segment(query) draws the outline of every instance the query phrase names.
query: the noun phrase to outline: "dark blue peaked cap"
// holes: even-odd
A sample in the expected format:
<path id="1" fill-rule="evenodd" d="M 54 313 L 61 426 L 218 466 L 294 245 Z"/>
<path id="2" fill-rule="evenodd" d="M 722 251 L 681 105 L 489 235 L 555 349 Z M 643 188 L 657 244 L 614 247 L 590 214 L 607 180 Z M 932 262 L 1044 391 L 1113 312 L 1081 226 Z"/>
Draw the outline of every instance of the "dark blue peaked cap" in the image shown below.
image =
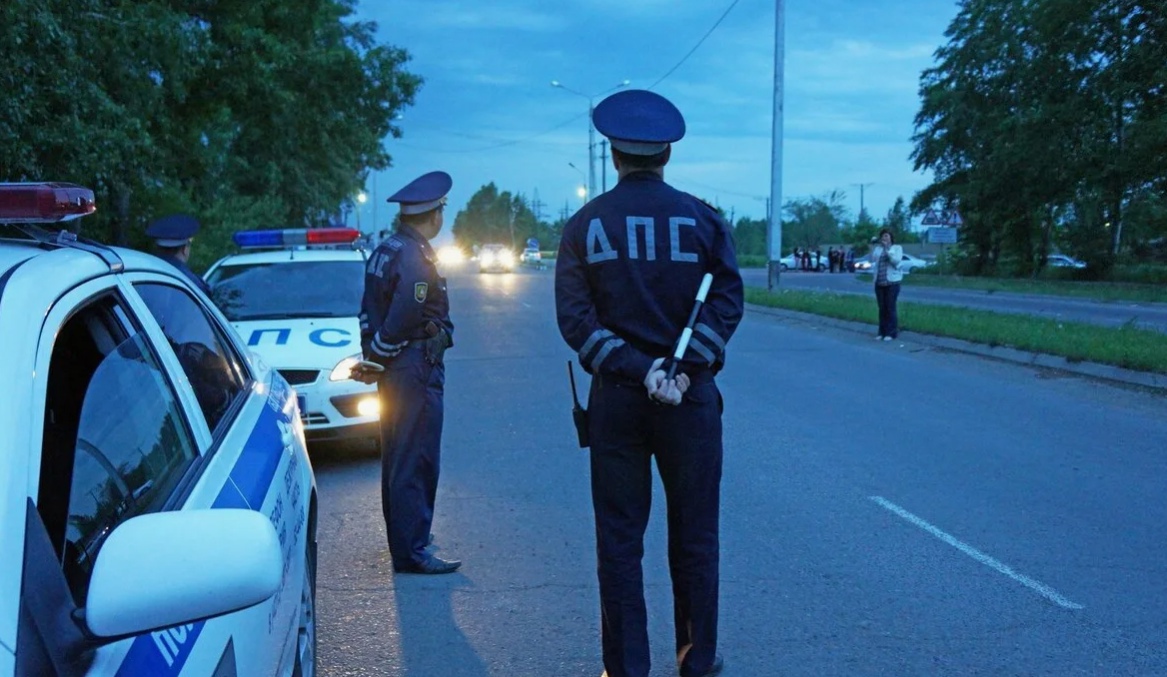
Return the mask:
<path id="1" fill-rule="evenodd" d="M 423 175 L 411 182 L 388 198 L 388 202 L 400 203 L 402 215 L 421 214 L 443 206 L 446 202 L 446 196 L 452 186 L 452 177 L 444 171 L 435 171 Z"/>
<path id="2" fill-rule="evenodd" d="M 188 214 L 172 214 L 155 220 L 148 227 L 146 231 L 147 236 L 155 240 L 160 247 L 180 247 L 188 244 L 201 227 L 198 220 Z"/>
<path id="3" fill-rule="evenodd" d="M 645 90 L 625 90 L 609 96 L 596 106 L 593 112 L 593 122 L 597 130 L 609 139 L 613 148 L 622 152 L 634 155 L 655 155 L 664 151 L 667 145 L 683 138 L 686 130 L 684 118 L 676 106 L 659 94 Z"/>

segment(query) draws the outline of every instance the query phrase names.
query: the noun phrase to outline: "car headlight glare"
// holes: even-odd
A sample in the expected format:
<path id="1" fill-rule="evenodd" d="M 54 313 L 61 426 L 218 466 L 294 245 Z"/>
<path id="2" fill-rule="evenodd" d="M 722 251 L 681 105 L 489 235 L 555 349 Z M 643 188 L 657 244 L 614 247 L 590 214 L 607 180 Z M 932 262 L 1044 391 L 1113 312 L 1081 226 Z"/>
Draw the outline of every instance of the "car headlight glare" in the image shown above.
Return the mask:
<path id="1" fill-rule="evenodd" d="M 348 357 L 340 361 L 334 368 L 330 374 L 329 381 L 338 381 L 349 380 L 351 377 L 351 370 L 362 360 L 362 354 L 358 354 Z"/>
<path id="2" fill-rule="evenodd" d="M 357 410 L 359 415 L 363 417 L 367 417 L 378 416 L 380 412 L 380 403 L 377 397 L 367 397 L 358 402 Z"/>

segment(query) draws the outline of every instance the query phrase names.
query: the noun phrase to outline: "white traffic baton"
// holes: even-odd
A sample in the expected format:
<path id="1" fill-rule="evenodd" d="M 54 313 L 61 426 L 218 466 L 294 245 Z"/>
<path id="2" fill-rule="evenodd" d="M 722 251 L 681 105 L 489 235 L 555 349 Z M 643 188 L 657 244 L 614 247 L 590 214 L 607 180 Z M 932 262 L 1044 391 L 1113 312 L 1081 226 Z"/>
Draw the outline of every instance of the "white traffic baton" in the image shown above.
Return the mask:
<path id="1" fill-rule="evenodd" d="M 706 273 L 703 278 L 696 297 L 696 302 L 692 310 L 686 326 L 680 337 L 667 372 L 666 378 L 671 380 L 675 377 L 678 366 L 687 351 L 699 313 L 704 303 L 714 278 L 711 273 Z"/>

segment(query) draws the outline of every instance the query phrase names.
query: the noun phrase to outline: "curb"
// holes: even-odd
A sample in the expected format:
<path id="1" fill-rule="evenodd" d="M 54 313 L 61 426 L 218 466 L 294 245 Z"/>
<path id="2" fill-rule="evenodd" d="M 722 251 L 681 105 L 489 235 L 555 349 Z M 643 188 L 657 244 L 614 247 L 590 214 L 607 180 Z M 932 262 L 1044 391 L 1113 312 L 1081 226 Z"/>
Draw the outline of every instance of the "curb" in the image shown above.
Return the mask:
<path id="1" fill-rule="evenodd" d="M 1061 356 L 1032 352 L 1001 346 L 994 346 L 953 338 L 913 332 L 902 331 L 899 338 L 939 349 L 974 355 L 1011 363 L 1068 373 L 1086 377 L 1146 388 L 1167 393 L 1167 375 L 1133 370 L 1098 363 L 1073 361 Z M 842 330 L 870 335 L 873 325 L 866 323 L 839 319 L 803 312 L 750 304 L 746 304 L 746 309 L 754 313 L 809 322 Z"/>

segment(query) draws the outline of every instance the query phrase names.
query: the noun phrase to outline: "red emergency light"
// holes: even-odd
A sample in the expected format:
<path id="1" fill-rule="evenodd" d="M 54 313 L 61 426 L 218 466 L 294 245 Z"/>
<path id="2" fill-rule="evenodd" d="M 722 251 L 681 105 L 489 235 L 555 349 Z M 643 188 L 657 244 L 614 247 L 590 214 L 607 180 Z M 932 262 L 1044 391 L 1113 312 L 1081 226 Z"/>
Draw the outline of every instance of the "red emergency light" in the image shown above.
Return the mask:
<path id="1" fill-rule="evenodd" d="M 44 182 L 46 183 L 0 183 L 0 223 L 56 223 L 68 221 L 94 213 L 96 209 L 94 194 L 92 190 L 73 184 Z"/>

